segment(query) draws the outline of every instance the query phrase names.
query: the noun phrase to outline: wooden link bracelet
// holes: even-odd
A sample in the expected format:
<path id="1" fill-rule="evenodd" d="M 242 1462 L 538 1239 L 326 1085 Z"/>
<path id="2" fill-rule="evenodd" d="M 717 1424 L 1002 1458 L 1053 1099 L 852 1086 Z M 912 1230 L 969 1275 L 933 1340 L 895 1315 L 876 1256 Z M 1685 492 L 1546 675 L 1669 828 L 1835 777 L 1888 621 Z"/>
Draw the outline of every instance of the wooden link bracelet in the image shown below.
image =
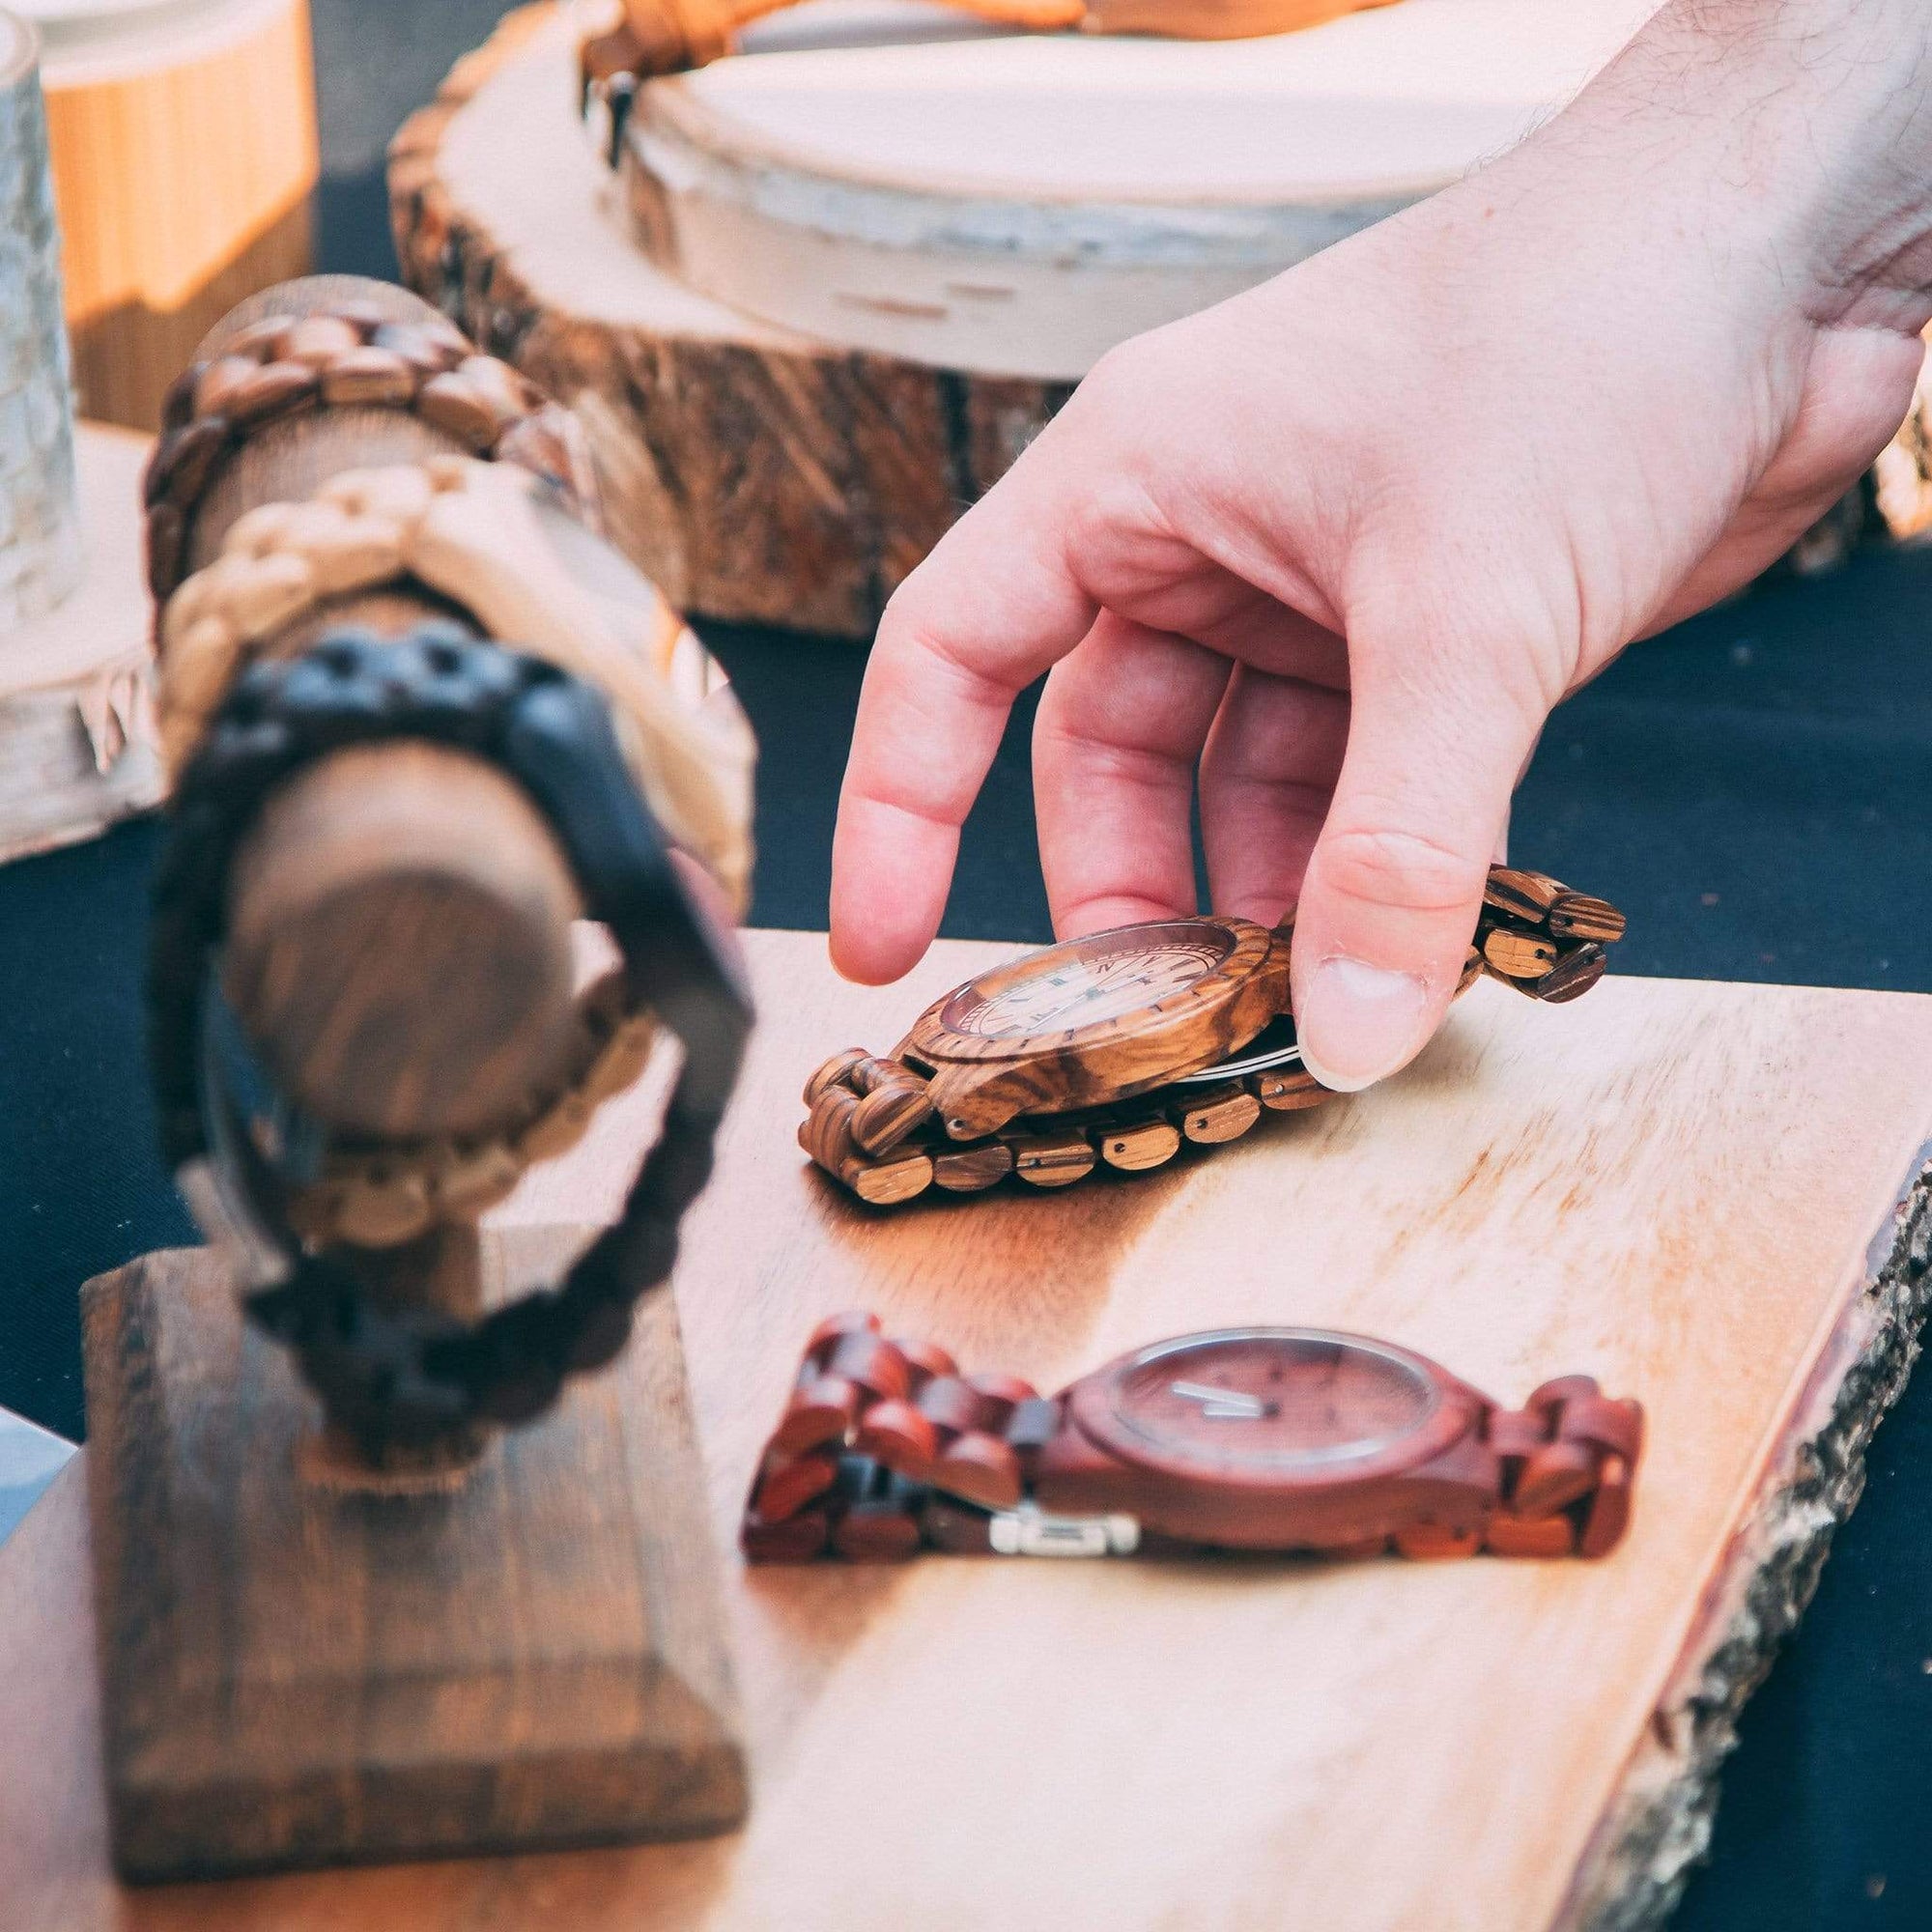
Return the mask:
<path id="1" fill-rule="evenodd" d="M 193 364 L 171 385 L 163 405 L 162 432 L 145 480 L 149 579 L 157 605 L 164 604 L 183 581 L 192 518 L 218 467 L 261 427 L 320 407 L 375 407 L 408 411 L 454 439 L 470 454 L 512 462 L 559 487 L 592 527 L 598 524 L 597 490 L 586 443 L 575 419 L 503 360 L 477 353 L 467 337 L 442 320 L 388 321 L 376 306 L 351 301 L 307 316 L 268 316 L 239 332 L 215 360 Z"/>
<path id="2" fill-rule="evenodd" d="M 801 1562 L 831 1554 L 861 1561 L 899 1560 L 924 1548 L 955 1552 L 1109 1554 L 1185 1549 L 1212 1540 L 1145 1533 L 1128 1519 L 1104 1519 L 1056 1546 L 1050 1519 L 1037 1548 L 1027 1548 L 1025 1509 L 1048 1446 L 1066 1430 L 1070 1390 L 1046 1398 L 1017 1377 L 962 1374 L 951 1353 L 933 1344 L 884 1336 L 877 1316 L 858 1312 L 826 1320 L 809 1340 L 783 1416 L 761 1456 L 743 1519 L 742 1545 L 752 1562 Z M 1624 1536 L 1643 1437 L 1643 1411 L 1634 1402 L 1606 1400 L 1593 1378 L 1575 1375 L 1546 1382 L 1514 1411 L 1474 1397 L 1481 1408 L 1473 1463 L 1488 1470 L 1489 1498 L 1479 1524 L 1453 1528 L 1418 1521 L 1390 1533 L 1319 1542 L 1318 1553 L 1352 1559 L 1392 1552 L 1410 1558 L 1603 1556 Z"/>
<path id="3" fill-rule="evenodd" d="M 611 602 L 585 589 L 548 538 L 533 479 L 520 471 L 451 456 L 333 475 L 306 502 L 263 504 L 240 518 L 225 535 L 216 560 L 183 582 L 168 601 L 160 625 L 159 713 L 164 756 L 179 772 L 231 685 L 267 641 L 329 600 L 411 576 L 469 612 L 485 635 L 531 651 L 599 687 L 610 699 L 626 758 L 655 816 L 675 842 L 704 865 L 740 914 L 750 888 L 753 742 L 748 724 L 702 646 L 667 603 L 639 577 L 651 602 L 637 614 L 646 636 L 628 636 Z"/>
<path id="4" fill-rule="evenodd" d="M 649 816 L 626 766 L 606 698 L 591 685 L 541 658 L 425 626 L 401 640 L 338 631 L 295 658 L 253 666 L 228 696 L 179 784 L 155 890 L 147 985 L 151 1073 L 164 1151 L 205 1229 L 229 1250 L 250 1317 L 296 1350 L 310 1383 L 374 1460 L 389 1445 L 426 1443 L 477 1421 L 520 1423 L 552 1405 L 568 1377 L 603 1366 L 624 1346 L 638 1300 L 669 1278 L 684 1214 L 710 1176 L 716 1135 L 737 1078 L 753 1015 L 733 945 Z M 302 1240 L 288 1222 L 290 1147 L 278 1114 L 233 1077 L 246 1063 L 220 1040 L 216 962 L 224 935 L 229 863 L 278 785 L 343 748 L 400 735 L 453 747 L 500 766 L 549 818 L 589 913 L 609 927 L 627 985 L 613 1009 L 653 1012 L 683 1047 L 657 1138 L 629 1187 L 619 1219 L 597 1235 L 560 1280 L 468 1324 L 432 1311 L 392 1309 L 369 1297 L 356 1267 L 327 1244 Z M 613 1078 L 626 1042 L 619 1023 L 591 1067 L 593 1083 Z"/>
<path id="5" fill-rule="evenodd" d="M 1187 1143 L 1207 1147 L 1239 1139 L 1267 1112 L 1296 1112 L 1323 1104 L 1333 1094 L 1299 1065 L 1254 1072 L 1217 1084 L 1158 1087 L 1114 1105 L 1026 1117 L 993 1135 L 963 1141 L 949 1137 L 929 1096 L 927 1077 L 902 1061 L 850 1048 L 820 1065 L 803 1089 L 808 1117 L 798 1129 L 798 1144 L 813 1161 L 870 1206 L 902 1204 L 935 1187 L 952 1193 L 979 1192 L 1010 1176 L 1040 1189 L 1066 1186 L 1105 1166 L 1131 1174 L 1163 1166 Z M 1490 873 L 1478 925 L 1457 991 L 1459 996 L 1485 975 L 1547 1004 L 1580 998 L 1605 971 L 1605 946 L 1623 937 L 1625 916 L 1606 901 L 1576 892 L 1541 873 L 1496 866 Z"/>

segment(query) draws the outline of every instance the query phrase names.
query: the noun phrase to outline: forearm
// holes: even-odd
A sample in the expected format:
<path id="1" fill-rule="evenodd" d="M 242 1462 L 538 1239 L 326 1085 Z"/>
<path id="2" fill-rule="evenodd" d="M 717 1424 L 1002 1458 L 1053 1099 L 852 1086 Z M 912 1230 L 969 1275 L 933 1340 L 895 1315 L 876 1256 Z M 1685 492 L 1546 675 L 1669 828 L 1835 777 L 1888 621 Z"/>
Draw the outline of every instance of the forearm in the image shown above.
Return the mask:
<path id="1" fill-rule="evenodd" d="M 1766 278 L 1766 298 L 1790 302 L 1816 324 L 1919 330 L 1932 317 L 1932 9 L 1922 0 L 1670 0 L 1629 48 L 1542 137 L 1546 164 L 1600 165 L 1621 179 L 1599 184 L 1634 197 L 1648 217 L 1698 236 L 1732 265 Z"/>

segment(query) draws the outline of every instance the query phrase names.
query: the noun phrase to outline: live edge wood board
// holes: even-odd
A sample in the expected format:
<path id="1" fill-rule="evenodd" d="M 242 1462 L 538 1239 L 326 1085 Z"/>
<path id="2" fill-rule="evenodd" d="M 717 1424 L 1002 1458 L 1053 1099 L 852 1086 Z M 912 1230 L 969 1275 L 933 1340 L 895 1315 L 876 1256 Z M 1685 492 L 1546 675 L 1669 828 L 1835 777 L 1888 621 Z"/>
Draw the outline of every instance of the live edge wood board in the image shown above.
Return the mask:
<path id="1" fill-rule="evenodd" d="M 989 946 L 941 946 L 910 985 L 864 992 L 834 980 L 815 936 L 756 934 L 750 947 L 767 1020 L 676 1284 L 751 1751 L 753 1811 L 743 1835 L 701 1844 L 355 1872 L 125 1894 L 106 1880 L 82 1476 L 76 1464 L 0 1554 L 0 1922 L 43 1931 L 572 1927 L 1214 1927 L 1260 1924 L 1507 1932 L 1655 1924 L 1704 1832 L 1734 1717 L 1807 1597 L 1833 1526 L 1857 1498 L 1865 1441 L 1915 1354 L 1929 1235 L 1922 1146 L 1932 1134 L 1932 999 L 1609 978 L 1585 1003 L 1552 1010 L 1479 986 L 1409 1074 L 1345 1106 L 1275 1118 L 1211 1157 L 1055 1197 L 988 1195 L 872 1215 L 809 1168 L 792 1140 L 803 1075 L 840 1046 L 889 1038 L 904 1012 L 1002 955 Z M 1140 1341 L 1251 1319 L 1339 1325 L 1411 1345 L 1506 1401 L 1553 1372 L 1586 1372 L 1646 1403 L 1652 1435 L 1630 1541 L 1604 1564 L 1031 1563 L 929 1559 L 901 1569 L 743 1572 L 728 1545 L 755 1456 L 813 1321 L 857 1304 L 983 1364 L 1054 1385 Z M 642 1098 L 612 1108 L 568 1165 L 538 1175 L 501 1213 L 513 1230 L 610 1213 L 642 1125 Z M 634 1353 L 613 1373 L 636 1390 L 649 1370 Z"/>

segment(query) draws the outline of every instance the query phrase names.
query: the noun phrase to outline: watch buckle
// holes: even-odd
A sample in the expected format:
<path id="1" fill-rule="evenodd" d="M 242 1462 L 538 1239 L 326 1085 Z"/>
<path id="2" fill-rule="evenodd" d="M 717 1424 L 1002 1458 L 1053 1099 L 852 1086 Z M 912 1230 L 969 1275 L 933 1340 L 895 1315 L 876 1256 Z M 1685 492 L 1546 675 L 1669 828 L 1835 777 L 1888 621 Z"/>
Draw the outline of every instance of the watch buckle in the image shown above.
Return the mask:
<path id="1" fill-rule="evenodd" d="M 1004 1555 L 1045 1557 L 1095 1558 L 1133 1554 L 1140 1543 L 1140 1525 L 1135 1518 L 1123 1515 L 1083 1517 L 1049 1514 L 1028 1500 L 1012 1510 L 994 1513 L 989 1522 L 989 1547 L 993 1552 Z"/>

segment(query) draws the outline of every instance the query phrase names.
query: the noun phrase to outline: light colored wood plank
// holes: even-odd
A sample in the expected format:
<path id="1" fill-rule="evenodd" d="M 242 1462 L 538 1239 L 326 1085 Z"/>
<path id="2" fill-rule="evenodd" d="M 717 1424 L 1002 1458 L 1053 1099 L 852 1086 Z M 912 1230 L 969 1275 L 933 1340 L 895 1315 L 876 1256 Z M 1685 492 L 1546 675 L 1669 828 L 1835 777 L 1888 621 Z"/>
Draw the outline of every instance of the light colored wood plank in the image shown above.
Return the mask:
<path id="1" fill-rule="evenodd" d="M 1894 1248 L 1932 1122 L 1932 1001 L 1900 995 L 1609 980 L 1577 1006 L 1554 1010 L 1481 986 L 1409 1074 L 1368 1095 L 1262 1122 L 1244 1140 L 1109 1187 L 942 1196 L 874 1217 L 809 1169 L 793 1139 L 803 1076 L 834 1050 L 889 1042 L 910 1014 L 998 949 L 942 946 L 908 984 L 879 992 L 838 985 L 812 935 L 751 937 L 767 1017 L 714 1185 L 694 1215 L 676 1284 L 716 1534 L 726 1539 L 809 1324 L 823 1312 L 866 1304 L 961 1355 L 1052 1384 L 1155 1336 L 1244 1319 L 1326 1322 L 1409 1343 L 1505 1401 L 1552 1372 L 1586 1371 L 1648 1406 L 1652 1439 L 1630 1541 L 1604 1565 L 1028 1565 L 928 1558 L 905 1570 L 729 1571 L 727 1614 L 751 1737 L 754 1810 L 742 1837 L 700 1846 L 247 1883 L 140 1899 L 140 1926 L 462 1929 L 541 1922 L 660 1928 L 1281 1924 L 1514 1932 L 1590 1922 L 1609 1902 L 1642 1924 L 1667 1901 L 1676 1855 L 1650 1828 L 1694 1833 L 1727 1708 L 1793 1612 L 1831 1521 L 1851 1504 L 1864 1434 L 1895 1388 L 1921 1290 Z M 1 1556 L 0 1919 L 71 1932 L 130 1922 L 105 1881 L 78 1489 L 67 1474 Z M 509 1229 L 611 1209 L 650 1102 L 620 1102 L 573 1159 L 534 1178 L 499 1214 Z"/>

